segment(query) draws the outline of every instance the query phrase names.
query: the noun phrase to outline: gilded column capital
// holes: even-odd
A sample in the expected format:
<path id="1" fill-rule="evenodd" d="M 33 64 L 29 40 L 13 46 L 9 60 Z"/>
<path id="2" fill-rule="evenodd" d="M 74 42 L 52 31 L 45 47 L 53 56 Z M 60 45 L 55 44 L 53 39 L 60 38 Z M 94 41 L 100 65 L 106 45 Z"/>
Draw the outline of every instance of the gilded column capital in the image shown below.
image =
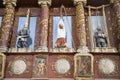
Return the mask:
<path id="1" fill-rule="evenodd" d="M 76 5 L 80 4 L 83 3 L 81 4 L 86 4 L 87 2 L 87 0 L 73 0 L 75 6 Z"/>
<path id="2" fill-rule="evenodd" d="M 16 5 L 17 0 L 3 0 L 3 3 L 4 5 L 9 4 L 13 4 L 15 7 Z"/>
<path id="3" fill-rule="evenodd" d="M 120 5 L 120 0 L 110 0 L 110 3 L 116 4 Z"/>
<path id="4" fill-rule="evenodd" d="M 46 5 L 51 6 L 51 4 L 52 0 L 38 0 L 38 4 L 41 6 L 42 5 Z"/>

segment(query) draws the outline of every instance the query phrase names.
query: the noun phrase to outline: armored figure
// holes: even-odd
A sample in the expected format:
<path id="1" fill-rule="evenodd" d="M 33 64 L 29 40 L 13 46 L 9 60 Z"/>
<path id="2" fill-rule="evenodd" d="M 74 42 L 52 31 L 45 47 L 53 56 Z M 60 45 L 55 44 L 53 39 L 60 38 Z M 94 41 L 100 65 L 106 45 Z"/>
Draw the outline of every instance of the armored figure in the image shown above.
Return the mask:
<path id="1" fill-rule="evenodd" d="M 107 42 L 106 37 L 104 33 L 105 32 L 103 32 L 101 27 L 99 27 L 97 28 L 97 32 L 96 32 L 94 37 L 95 37 L 96 48 L 97 47 L 107 47 Z"/>
<path id="2" fill-rule="evenodd" d="M 25 27 L 23 29 L 19 31 L 17 37 L 18 35 L 18 39 L 17 48 L 30 48 L 28 47 L 32 44 L 32 40 L 29 35 L 30 34 L 29 30 Z"/>

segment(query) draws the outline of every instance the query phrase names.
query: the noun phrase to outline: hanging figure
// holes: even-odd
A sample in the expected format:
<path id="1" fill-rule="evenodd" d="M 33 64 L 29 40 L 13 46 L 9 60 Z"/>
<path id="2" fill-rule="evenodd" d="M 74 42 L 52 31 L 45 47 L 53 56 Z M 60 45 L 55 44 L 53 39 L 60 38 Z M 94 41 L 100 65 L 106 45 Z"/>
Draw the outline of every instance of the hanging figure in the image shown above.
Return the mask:
<path id="1" fill-rule="evenodd" d="M 107 42 L 106 37 L 103 31 L 102 32 L 102 27 L 97 27 L 97 32 L 95 33 L 95 37 L 96 47 L 107 47 Z"/>
<path id="2" fill-rule="evenodd" d="M 59 23 L 58 22 L 57 35 L 57 40 L 55 44 L 55 47 L 59 48 L 63 48 L 67 47 L 66 34 L 65 26 L 63 20 L 61 16 Z"/>
<path id="3" fill-rule="evenodd" d="M 29 48 L 29 47 L 32 43 L 32 39 L 30 37 L 30 33 L 28 25 L 29 21 L 29 17 L 30 11 L 28 8 L 28 11 L 25 25 L 24 25 L 23 29 L 20 30 L 17 35 L 18 39 L 17 46 L 17 48 Z"/>

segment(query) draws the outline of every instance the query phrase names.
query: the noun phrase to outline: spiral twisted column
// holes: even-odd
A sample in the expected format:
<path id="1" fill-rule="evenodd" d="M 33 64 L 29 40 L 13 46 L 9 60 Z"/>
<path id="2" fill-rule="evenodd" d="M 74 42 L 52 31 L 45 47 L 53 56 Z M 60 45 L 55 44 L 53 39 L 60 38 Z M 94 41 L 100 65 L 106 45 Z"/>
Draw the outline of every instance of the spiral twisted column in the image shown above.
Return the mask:
<path id="1" fill-rule="evenodd" d="M 10 41 L 12 34 L 12 30 L 14 19 L 15 8 L 17 0 L 3 0 L 3 4 L 6 6 L 5 10 L 5 14 L 3 18 L 1 29 L 0 42 L 0 51 L 3 52 L 7 51 L 10 46 Z"/>
<path id="2" fill-rule="evenodd" d="M 84 8 L 84 3 L 85 5 L 87 1 L 85 0 L 74 0 L 74 4 L 76 7 L 76 28 L 77 36 L 79 40 L 80 47 L 78 48 L 77 52 L 83 53 L 87 53 L 88 51 L 88 49 L 86 45 L 87 41 L 86 43 L 86 36 L 85 23 L 85 17 L 84 13 L 85 15 Z"/>

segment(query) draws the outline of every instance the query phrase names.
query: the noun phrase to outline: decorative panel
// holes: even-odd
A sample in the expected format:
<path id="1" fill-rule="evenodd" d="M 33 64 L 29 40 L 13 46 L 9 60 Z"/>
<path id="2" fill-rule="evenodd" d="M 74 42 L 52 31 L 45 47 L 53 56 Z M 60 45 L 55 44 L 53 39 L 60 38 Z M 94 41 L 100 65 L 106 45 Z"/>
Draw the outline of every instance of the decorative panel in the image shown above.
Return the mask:
<path id="1" fill-rule="evenodd" d="M 83 54 L 77 53 L 74 57 L 75 66 L 74 67 L 74 76 L 76 80 L 93 80 L 93 74 L 94 76 L 93 71 L 93 56 L 90 54 Z"/>
<path id="2" fill-rule="evenodd" d="M 99 60 L 98 65 L 99 72 L 103 74 L 110 75 L 108 74 L 113 74 L 115 71 L 115 66 L 116 68 L 115 62 L 110 59 L 104 58 L 103 58 Z"/>
<path id="3" fill-rule="evenodd" d="M 11 63 L 11 66 L 10 71 L 14 74 L 19 75 L 24 73 L 27 67 L 26 61 L 22 60 L 23 59 L 19 59 L 14 61 Z"/>
<path id="4" fill-rule="evenodd" d="M 94 67 L 95 67 L 94 70 L 95 78 L 112 78 L 110 79 L 115 78 L 113 79 L 119 78 L 120 80 L 120 75 L 119 77 L 120 73 L 119 70 L 120 72 L 120 63 L 118 62 L 120 59 L 120 57 L 116 54 L 117 55 L 109 54 L 104 55 L 98 54 L 100 55 L 93 55 L 95 56 Z"/>
<path id="5" fill-rule="evenodd" d="M 7 77 L 11 78 L 15 77 L 16 78 L 27 78 L 31 77 L 32 69 L 32 64 L 33 60 L 32 62 L 32 56 L 30 55 L 10 55 L 8 56 L 7 57 L 6 68 L 6 72 L 5 77 L 9 78 Z"/>
<path id="6" fill-rule="evenodd" d="M 55 63 L 54 65 L 55 71 L 59 74 L 66 74 L 68 71 L 69 73 L 69 71 L 71 67 L 70 68 L 70 63 L 67 59 L 63 58 L 60 58 L 62 59 L 58 59 Z"/>
<path id="7" fill-rule="evenodd" d="M 32 77 L 35 78 L 46 78 L 48 75 L 48 65 L 49 67 L 48 62 L 48 55 L 44 54 L 38 54 L 40 55 L 36 55 L 34 56 L 33 69 L 33 73 Z"/>
<path id="8" fill-rule="evenodd" d="M 49 77 L 56 78 L 64 77 L 65 78 L 72 78 L 73 76 L 73 68 L 74 70 L 73 66 L 74 64 L 73 57 L 72 53 L 70 56 L 70 54 L 68 55 L 62 54 L 64 55 L 60 54 L 52 54 L 54 55 L 50 55 L 49 58 L 49 63 L 50 61 L 49 66 L 49 75 L 50 73 Z"/>

